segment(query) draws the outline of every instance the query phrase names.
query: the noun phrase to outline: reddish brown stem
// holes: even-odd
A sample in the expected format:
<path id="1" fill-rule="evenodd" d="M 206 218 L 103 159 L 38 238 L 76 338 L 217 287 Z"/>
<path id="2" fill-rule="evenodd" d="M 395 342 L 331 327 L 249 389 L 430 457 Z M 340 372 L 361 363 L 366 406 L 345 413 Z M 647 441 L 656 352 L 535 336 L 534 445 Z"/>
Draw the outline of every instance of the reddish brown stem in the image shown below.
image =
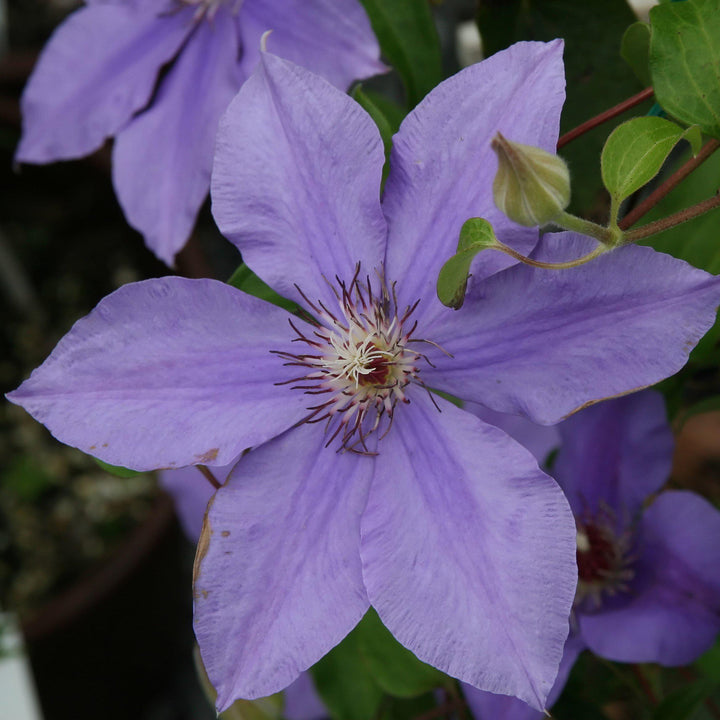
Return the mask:
<path id="1" fill-rule="evenodd" d="M 206 466 L 202 465 L 197 465 L 198 470 L 202 473 L 205 477 L 215 489 L 219 489 L 222 485 L 220 483 L 211 471 Z"/>
<path id="2" fill-rule="evenodd" d="M 643 691 L 652 705 L 657 705 L 657 699 L 653 690 L 648 680 L 638 665 L 631 665 L 632 671 Z"/>
<path id="3" fill-rule="evenodd" d="M 566 133 L 559 138 L 557 145 L 557 149 L 559 150 L 573 140 L 598 126 L 617 116 L 648 99 L 652 97 L 654 88 L 650 87 L 592 118 Z"/>
<path id="4" fill-rule="evenodd" d="M 696 157 L 692 158 L 685 163 L 621 220 L 618 224 L 621 229 L 625 230 L 633 225 L 648 212 L 694 170 L 713 154 L 720 146 L 720 141 L 713 139 L 704 145 Z"/>
<path id="5" fill-rule="evenodd" d="M 629 243 L 638 241 L 650 236 L 661 232 L 665 230 L 693 219 L 711 210 L 720 206 L 720 192 L 716 195 L 691 207 L 673 214 L 667 217 L 647 224 L 627 233 L 624 237 L 624 241 Z"/>

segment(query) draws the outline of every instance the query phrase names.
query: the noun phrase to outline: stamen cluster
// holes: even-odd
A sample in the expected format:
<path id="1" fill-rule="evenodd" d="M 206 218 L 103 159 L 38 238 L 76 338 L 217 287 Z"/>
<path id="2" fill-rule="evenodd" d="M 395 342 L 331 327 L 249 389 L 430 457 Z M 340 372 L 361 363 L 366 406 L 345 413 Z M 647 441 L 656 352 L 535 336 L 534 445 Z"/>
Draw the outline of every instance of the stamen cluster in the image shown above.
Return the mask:
<path id="1" fill-rule="evenodd" d="M 630 588 L 629 584 L 634 577 L 632 548 L 633 538 L 631 531 L 618 531 L 614 515 L 609 508 L 604 508 L 596 515 L 576 518 L 577 534 L 577 560 L 579 577 L 575 601 L 576 606 L 588 600 L 589 604 L 588 610 L 599 609 L 606 598 L 629 592 Z"/>
<path id="2" fill-rule="evenodd" d="M 409 349 L 409 343 L 425 341 L 412 339 L 417 323 L 406 329 L 407 322 L 418 304 L 408 306 L 402 314 L 398 313 L 394 285 L 389 291 L 383 280 L 379 281 L 379 293 L 374 291 L 369 277 L 361 282 L 358 268 L 349 286 L 336 278 L 337 285 L 329 283 L 337 301 L 337 309 L 330 310 L 320 301 L 313 303 L 298 289 L 315 316 L 307 319 L 315 328 L 309 337 L 294 322 L 290 323 L 297 335 L 294 341 L 304 343 L 313 349 L 311 353 L 292 354 L 281 352 L 274 353 L 288 360 L 285 365 L 304 367 L 307 373 L 286 382 L 309 395 L 327 396 L 323 402 L 308 407 L 309 413 L 302 422 L 315 423 L 325 421 L 329 437 L 326 448 L 338 437 L 341 449 L 366 454 L 375 454 L 366 443 L 368 437 L 379 430 L 381 440 L 391 428 L 396 405 L 409 402 L 404 389 L 412 382 L 423 385 L 418 376 L 418 361 L 425 355 Z"/>

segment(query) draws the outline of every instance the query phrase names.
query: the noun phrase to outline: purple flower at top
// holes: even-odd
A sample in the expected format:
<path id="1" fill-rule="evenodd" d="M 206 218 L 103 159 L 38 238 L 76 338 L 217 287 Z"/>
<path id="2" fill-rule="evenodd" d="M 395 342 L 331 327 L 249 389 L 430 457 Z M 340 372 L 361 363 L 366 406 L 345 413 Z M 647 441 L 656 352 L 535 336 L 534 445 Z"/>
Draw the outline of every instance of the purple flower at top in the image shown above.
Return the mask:
<path id="1" fill-rule="evenodd" d="M 562 441 L 553 472 L 568 498 L 576 519 L 579 580 L 570 631 L 557 681 L 548 700 L 550 705 L 559 695 L 578 654 L 585 647 L 600 656 L 614 661 L 679 665 L 690 663 L 712 645 L 720 629 L 720 512 L 698 495 L 684 491 L 663 491 L 645 507 L 649 499 L 663 487 L 671 471 L 673 440 L 661 394 L 647 390 L 583 410 L 558 426 Z M 539 720 L 543 715 L 521 701 L 465 687 L 465 696 L 477 720 Z"/>
<path id="2" fill-rule="evenodd" d="M 692 346 L 713 323 L 720 294 L 719 279 L 647 247 L 623 247 L 573 270 L 540 271 L 488 252 L 477 257 L 463 310 L 448 310 L 435 297 L 436 274 L 456 247 L 460 227 L 469 216 L 489 217 L 503 242 L 547 260 L 586 253 L 589 240 L 570 234 L 544 236 L 510 222 L 493 206 L 491 185 L 497 164 L 489 143 L 498 130 L 526 144 L 554 148 L 564 94 L 562 42 L 518 44 L 440 84 L 409 114 L 394 139 L 390 173 L 380 200 L 384 147 L 374 122 L 356 103 L 317 75 L 267 53 L 220 122 L 212 185 L 213 209 L 220 228 L 240 249 L 247 264 L 272 288 L 304 308 L 300 317 L 212 280 L 156 279 L 122 287 L 75 325 L 42 366 L 10 396 L 64 441 L 113 463 L 138 469 L 226 464 L 248 448 L 210 504 L 198 550 L 195 585 L 195 633 L 222 711 L 237 697 L 254 698 L 280 691 L 343 639 L 372 605 L 393 635 L 421 659 L 479 688 L 514 695 L 541 709 L 558 671 L 577 579 L 574 520 L 558 485 L 541 471 L 530 453 L 498 429 L 429 391 L 435 389 L 550 424 L 588 403 L 656 382 L 682 367 Z"/>
<path id="3" fill-rule="evenodd" d="M 44 163 L 88 155 L 114 135 L 113 184 L 128 222 L 144 235 L 147 246 L 168 265 L 187 240 L 208 190 L 218 119 L 258 61 L 262 33 L 273 30 L 268 42 L 271 51 L 320 73 L 343 91 L 355 80 L 384 71 L 377 43 L 360 0 L 86 0 L 86 6 L 70 16 L 54 33 L 29 80 L 22 99 L 23 132 L 15 160 L 25 163 Z"/>

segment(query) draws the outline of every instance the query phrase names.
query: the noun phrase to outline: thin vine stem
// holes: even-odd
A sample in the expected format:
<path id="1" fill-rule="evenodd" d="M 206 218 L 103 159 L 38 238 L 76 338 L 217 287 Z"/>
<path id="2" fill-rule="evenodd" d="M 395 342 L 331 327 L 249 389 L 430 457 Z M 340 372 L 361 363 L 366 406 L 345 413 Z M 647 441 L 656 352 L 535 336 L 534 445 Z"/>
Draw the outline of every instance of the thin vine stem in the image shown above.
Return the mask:
<path id="1" fill-rule="evenodd" d="M 586 121 L 575 128 L 569 131 L 560 137 L 557 144 L 557 149 L 559 150 L 573 140 L 579 137 L 598 126 L 619 115 L 633 107 L 652 97 L 654 92 L 652 87 L 649 87 L 611 108 Z"/>
<path id="2" fill-rule="evenodd" d="M 669 216 L 647 224 L 625 234 L 624 241 L 626 243 L 636 242 L 650 236 L 658 233 L 693 219 L 720 206 L 720 191 L 712 197 L 696 205 Z"/>
<path id="3" fill-rule="evenodd" d="M 490 246 L 489 249 L 493 249 L 501 251 L 527 265 L 538 268 L 555 270 L 572 268 L 584 264 L 606 252 L 609 248 L 599 243 L 598 246 L 588 254 L 574 260 L 562 262 L 548 262 L 538 261 L 527 257 L 521 254 L 509 247 L 504 245 L 500 246 Z"/>
<path id="4" fill-rule="evenodd" d="M 639 684 L 645 694 L 651 705 L 657 705 L 658 700 L 647 678 L 643 672 L 640 666 L 636 664 L 632 664 L 631 669 Z"/>
<path id="5" fill-rule="evenodd" d="M 625 230 L 633 225 L 648 212 L 662 199 L 668 194 L 683 180 L 713 154 L 720 146 L 720 141 L 711 138 L 702 148 L 696 157 L 690 159 L 671 175 L 648 196 L 621 220 L 618 224 L 621 229 Z"/>

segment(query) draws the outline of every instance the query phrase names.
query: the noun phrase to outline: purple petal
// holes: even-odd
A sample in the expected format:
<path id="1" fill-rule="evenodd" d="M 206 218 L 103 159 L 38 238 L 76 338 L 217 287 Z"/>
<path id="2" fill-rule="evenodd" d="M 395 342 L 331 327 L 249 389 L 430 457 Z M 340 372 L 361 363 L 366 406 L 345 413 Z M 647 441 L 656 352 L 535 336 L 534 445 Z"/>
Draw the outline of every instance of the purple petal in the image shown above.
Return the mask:
<path id="1" fill-rule="evenodd" d="M 261 37 L 268 30 L 273 31 L 267 41 L 268 49 L 273 53 L 320 75 L 344 92 L 354 80 L 365 78 L 388 70 L 379 60 L 379 46 L 362 5 L 358 0 L 244 0 L 238 17 L 243 49 L 243 66 L 248 75 L 252 72 L 260 58 Z"/>
<path id="2" fill-rule="evenodd" d="M 634 596 L 629 603 L 595 613 L 579 615 L 580 631 L 589 648 L 598 655 L 621 662 L 654 662 L 666 665 L 684 665 L 693 661 L 712 645 L 720 628 L 720 513 L 704 499 L 688 491 L 663 492 L 644 514 L 642 525 L 643 541 Z"/>
<path id="3" fill-rule="evenodd" d="M 70 16 L 56 31 L 43 52 L 23 94 L 23 135 L 15 157 L 19 162 L 40 163 L 81 156 L 92 152 L 124 125 L 133 114 L 148 102 L 155 86 L 159 69 L 175 55 L 192 28 L 191 15 L 181 12 L 156 17 L 157 5 L 143 9 L 124 5 L 94 3 Z"/>
<path id="4" fill-rule="evenodd" d="M 434 327 L 422 329 L 424 336 L 440 344 L 455 357 L 431 353 L 436 367 L 422 375 L 429 385 L 502 412 L 525 415 L 539 423 L 552 424 L 585 405 L 655 384 L 681 369 L 693 347 L 715 321 L 715 309 L 720 301 L 720 279 L 676 259 L 646 247 L 623 246 L 582 266 L 565 270 L 539 270 L 520 264 L 476 284 L 459 312 L 446 309 Z M 547 234 L 542 241 L 540 259 L 578 257 L 588 252 L 593 242 L 571 233 Z"/>
<path id="5" fill-rule="evenodd" d="M 304 424 L 254 450 L 241 460 L 212 503 L 199 548 L 199 570 L 195 583 L 195 630 L 208 676 L 218 692 L 217 706 L 221 712 L 237 697 L 252 699 L 280 691 L 333 647 L 353 628 L 368 608 L 359 558 L 359 525 L 375 460 L 325 448 L 326 438 L 320 426 Z"/>
<path id="6" fill-rule="evenodd" d="M 560 445 L 560 426 L 545 426 L 534 423 L 521 416 L 497 412 L 477 403 L 465 402 L 462 408 L 480 418 L 484 422 L 495 426 L 501 429 L 531 452 L 541 466 L 546 461 L 551 451 Z"/>
<path id="7" fill-rule="evenodd" d="M 239 50 L 237 33 L 229 9 L 221 8 L 212 22 L 201 22 L 162 82 L 151 106 L 129 123 L 116 140 L 113 158 L 113 179 L 118 197 L 129 223 L 144 235 L 147 245 L 161 259 L 169 265 L 188 239 L 200 208 L 209 190 L 214 144 L 219 119 L 243 81 L 237 61 Z"/>
<path id="8" fill-rule="evenodd" d="M 475 720 L 540 720 L 547 717 L 544 713 L 535 709 L 518 699 L 510 696 L 493 694 L 473 687 L 463 683 L 463 694 Z M 569 676 L 570 672 L 580 653 L 584 649 L 584 645 L 577 635 L 571 634 L 566 641 L 558 673 L 547 701 L 548 708 L 552 706 L 560 696 Z"/>
<path id="9" fill-rule="evenodd" d="M 615 510 L 628 521 L 640 510 L 644 501 L 664 485 L 670 474 L 674 441 L 667 419 L 663 397 L 655 391 L 645 391 L 595 405 L 572 416 L 558 426 L 563 442 L 555 462 L 553 475 L 563 489 L 575 514 L 581 515 L 588 510 L 593 516 L 604 506 Z"/>
<path id="10" fill-rule="evenodd" d="M 336 275 L 349 282 L 359 262 L 365 275 L 381 267 L 387 232 L 378 197 L 384 152 L 376 126 L 360 106 L 321 78 L 301 68 L 266 53 L 255 74 L 245 84 L 220 122 L 212 181 L 213 214 L 223 234 L 239 247 L 248 266 L 281 295 L 303 302 L 296 283 L 313 302 L 318 299 L 337 304 L 327 283 Z"/>
<path id="11" fill-rule="evenodd" d="M 159 473 L 159 481 L 161 486 L 172 498 L 175 504 L 176 512 L 186 536 L 195 544 L 199 539 L 208 503 L 215 490 L 198 468 L 193 465 L 175 470 L 164 470 Z M 222 485 L 239 458 L 235 458 L 227 466 L 213 468 L 213 474 Z"/>
<path id="12" fill-rule="evenodd" d="M 328 717 L 329 713 L 322 702 L 316 690 L 310 673 L 304 671 L 284 692 L 284 700 L 283 717 L 287 720 L 321 720 Z"/>
<path id="13" fill-rule="evenodd" d="M 568 619 L 576 583 L 575 524 L 559 487 L 539 470 L 531 455 L 502 432 L 439 398 L 441 414 L 422 392 L 416 392 L 409 405 L 397 408 L 394 428 L 380 444 L 377 467 L 362 524 L 363 573 L 370 601 L 393 635 L 421 659 L 477 687 L 494 692 L 515 695 L 541 709 L 555 678 L 568 630 Z"/>
<path id="14" fill-rule="evenodd" d="M 39 369 L 7 398 L 24 408 L 62 441 L 111 463 L 138 470 L 198 464 L 224 466 L 243 450 L 275 436 L 304 417 L 306 397 L 274 384 L 297 375 L 269 350 L 293 351 L 287 312 L 218 282 L 170 277 L 126 285 L 104 299 L 87 317 L 77 322 Z"/>
<path id="15" fill-rule="evenodd" d="M 461 226 L 470 217 L 484 217 L 492 223 L 500 239 L 527 254 L 538 240 L 537 229 L 520 227 L 509 220 L 496 208 L 492 196 L 492 184 L 498 162 L 489 144 L 498 130 L 514 141 L 540 146 L 549 151 L 555 151 L 565 85 L 562 58 L 563 41 L 557 40 L 550 43 L 518 43 L 482 62 L 466 69 L 440 84 L 406 118 L 393 141 L 390 175 L 386 186 L 384 204 L 391 239 L 388 247 L 386 271 L 389 280 L 397 280 L 401 305 L 423 297 L 424 313 L 435 313 L 443 308 L 435 297 L 436 278 L 443 264 L 455 253 Z M 475 277 L 483 277 L 515 262 L 498 253 L 482 253 L 472 267 Z"/>

